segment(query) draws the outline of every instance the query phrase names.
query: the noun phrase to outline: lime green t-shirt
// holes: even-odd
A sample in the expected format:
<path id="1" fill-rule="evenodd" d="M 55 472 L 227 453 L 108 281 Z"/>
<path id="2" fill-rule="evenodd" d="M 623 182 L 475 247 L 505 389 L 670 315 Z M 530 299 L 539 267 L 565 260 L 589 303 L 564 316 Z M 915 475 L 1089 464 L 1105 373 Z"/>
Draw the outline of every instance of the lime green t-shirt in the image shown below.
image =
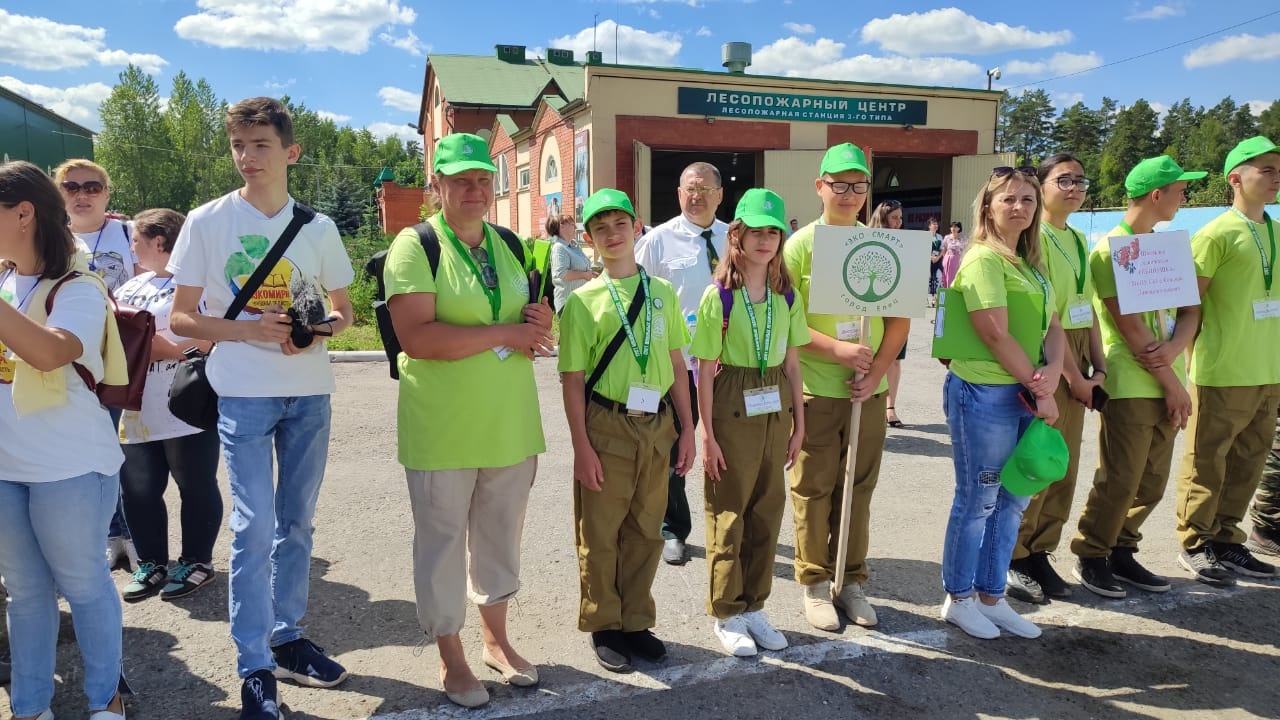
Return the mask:
<path id="1" fill-rule="evenodd" d="M 616 402 L 625 403 L 632 384 L 641 382 L 656 386 L 664 393 L 673 385 L 675 374 L 669 352 L 684 347 L 690 340 L 674 288 L 667 280 L 649 276 L 650 300 L 653 304 L 653 327 L 647 371 L 643 374 L 629 342 L 624 341 L 593 391 Z M 586 372 L 589 376 L 598 364 L 605 349 L 622 326 L 622 322 L 602 275 L 588 282 L 569 295 L 560 318 L 560 343 L 558 367 L 560 372 Z M 613 281 L 625 314 L 641 282 L 637 274 Z M 642 350 L 646 330 L 644 309 L 641 309 L 634 331 L 636 341 Z"/>
<path id="2" fill-rule="evenodd" d="M 1103 299 L 1118 297 L 1109 238 L 1132 234 L 1121 227 L 1117 227 L 1097 243 L 1089 257 L 1091 272 L 1096 288 L 1095 309 L 1100 321 L 1100 331 L 1107 362 L 1107 373 L 1104 378 L 1104 389 L 1113 398 L 1162 398 L 1166 395 L 1159 381 L 1138 363 L 1123 337 L 1114 318 L 1103 303 Z M 1157 339 L 1162 340 L 1171 337 L 1171 328 L 1160 328 L 1158 320 L 1158 312 L 1141 312 L 1142 322 L 1149 327 Z M 1184 354 L 1180 354 L 1171 365 L 1180 382 L 1186 383 Z M 1176 308 L 1166 311 L 1171 323 L 1176 316 Z"/>
<path id="3" fill-rule="evenodd" d="M 724 365 L 738 367 L 759 368 L 756 346 L 765 342 L 767 306 L 773 306 L 773 323 L 767 365 L 772 368 L 781 365 L 785 358 L 787 348 L 805 345 L 811 341 L 811 334 L 808 328 L 802 305 L 797 296 L 789 308 L 784 294 L 770 293 L 770 303 L 752 303 L 756 321 L 756 340 L 752 340 L 751 322 L 741 290 L 735 290 L 728 328 L 723 328 L 723 305 L 718 288 L 714 284 L 707 287 L 701 299 L 690 354 L 698 359 L 719 360 Z"/>
<path id="4" fill-rule="evenodd" d="M 1231 209 L 1207 224 L 1192 237 L 1191 244 L 1197 275 L 1211 280 L 1207 293 L 1203 296 L 1201 328 L 1193 348 L 1190 380 L 1200 386 L 1241 387 L 1280 383 L 1280 317 L 1254 319 L 1254 302 L 1265 298 L 1280 299 L 1280 283 L 1268 291 L 1264 282 L 1259 242 L 1271 266 L 1275 266 L 1267 225 L 1249 222 Z M 1272 232 L 1276 232 L 1276 223 L 1271 221 Z"/>
<path id="5" fill-rule="evenodd" d="M 398 459 L 407 468 L 423 471 L 511 466 L 546 450 L 532 362 L 519 352 L 511 351 L 504 361 L 494 350 L 487 350 L 460 360 L 418 360 L 399 354 Z M 400 232 L 390 244 L 384 274 L 388 298 L 404 293 L 431 293 L 436 295 L 436 321 L 461 326 L 495 325 L 483 284 L 441 229 L 441 216 L 432 218 L 441 247 L 438 277 L 434 277 L 417 234 L 411 227 Z M 486 228 L 501 295 L 499 323 L 521 323 L 523 307 L 528 301 L 528 282 L 523 269 L 495 231 Z"/>
<path id="6" fill-rule="evenodd" d="M 1064 329 L 1076 329 L 1093 327 L 1092 313 L 1088 313 L 1088 318 L 1072 322 L 1070 310 L 1072 306 L 1092 307 L 1094 292 L 1094 284 L 1087 259 L 1089 253 L 1086 237 L 1070 225 L 1066 230 L 1060 230 L 1047 223 L 1041 223 L 1041 252 L 1047 271 L 1046 277 L 1053 286 L 1060 323 Z"/>
<path id="7" fill-rule="evenodd" d="M 1047 331 L 1047 326 L 1043 321 L 1052 316 L 1056 302 L 1052 284 L 1042 285 L 1023 260 L 1014 265 L 989 247 L 971 243 L 963 256 L 950 290 L 961 292 L 969 311 L 1008 307 L 1008 292 L 1023 292 L 1039 298 L 1038 306 L 1043 309 L 1046 300 L 1048 305 L 1048 315 L 1042 315 L 1041 340 Z M 975 384 L 1006 385 L 1018 382 L 997 360 L 968 360 L 956 359 L 951 362 L 950 370 L 965 381 Z M 1029 358 L 1032 365 L 1038 365 L 1041 358 Z"/>
<path id="8" fill-rule="evenodd" d="M 798 230 L 784 242 L 783 258 L 796 288 L 797 298 L 810 329 L 839 340 L 838 324 L 852 323 L 856 326 L 861 321 L 861 316 L 820 314 L 807 312 L 812 278 L 814 230 L 819 224 L 827 224 L 821 218 Z M 821 354 L 802 348 L 798 352 L 802 370 L 804 392 L 811 395 L 835 398 L 847 398 L 851 395 L 847 382 L 854 374 L 852 369 L 831 361 Z M 879 349 L 883 339 L 884 327 L 882 318 L 872 317 L 869 324 L 871 336 L 869 345 L 874 351 Z M 875 393 L 885 392 L 888 388 L 887 379 L 882 379 Z"/>

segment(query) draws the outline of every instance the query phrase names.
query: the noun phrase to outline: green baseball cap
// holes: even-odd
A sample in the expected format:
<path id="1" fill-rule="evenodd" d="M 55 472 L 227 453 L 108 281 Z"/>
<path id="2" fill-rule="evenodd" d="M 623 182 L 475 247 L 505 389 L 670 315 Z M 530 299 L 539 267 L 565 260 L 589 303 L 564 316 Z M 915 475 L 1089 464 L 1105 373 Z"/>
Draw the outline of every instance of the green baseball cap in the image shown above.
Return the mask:
<path id="1" fill-rule="evenodd" d="M 786 222 L 784 204 L 782 198 L 771 190 L 760 188 L 754 188 L 746 191 L 736 206 L 735 219 L 740 220 L 749 228 L 775 227 L 786 232 L 788 227 Z"/>
<path id="2" fill-rule="evenodd" d="M 1000 481 L 1007 491 L 1016 496 L 1031 496 L 1043 490 L 1053 483 L 1064 478 L 1068 467 L 1068 449 L 1062 434 L 1039 418 L 1035 418 L 1020 439 L 1000 474 Z"/>
<path id="3" fill-rule="evenodd" d="M 1224 169 L 1224 175 L 1228 174 L 1239 165 L 1258 156 L 1273 153 L 1280 154 L 1280 147 L 1264 136 L 1256 136 L 1242 141 L 1230 151 L 1226 158 Z"/>
<path id="4" fill-rule="evenodd" d="M 1140 198 L 1154 190 L 1162 188 L 1176 182 L 1203 179 L 1208 173 L 1204 171 L 1185 171 L 1170 157 L 1165 154 L 1139 162 L 1128 174 L 1125 180 L 1126 193 L 1128 198 Z"/>
<path id="5" fill-rule="evenodd" d="M 467 170 L 485 170 L 496 173 L 497 169 L 491 160 L 489 147 L 486 141 L 478 135 L 467 133 L 454 133 L 443 137 L 436 143 L 433 164 L 434 172 L 447 176 L 455 175 Z"/>
<path id="6" fill-rule="evenodd" d="M 589 196 L 585 202 L 582 210 L 584 227 L 595 216 L 603 212 L 611 210 L 620 210 L 635 218 L 635 212 L 632 204 L 626 193 L 612 188 L 603 188 Z"/>
<path id="7" fill-rule="evenodd" d="M 870 175 L 867 165 L 864 151 L 852 143 L 847 142 L 829 148 L 823 158 L 820 168 L 820 175 L 833 174 L 846 171 L 855 170 Z"/>

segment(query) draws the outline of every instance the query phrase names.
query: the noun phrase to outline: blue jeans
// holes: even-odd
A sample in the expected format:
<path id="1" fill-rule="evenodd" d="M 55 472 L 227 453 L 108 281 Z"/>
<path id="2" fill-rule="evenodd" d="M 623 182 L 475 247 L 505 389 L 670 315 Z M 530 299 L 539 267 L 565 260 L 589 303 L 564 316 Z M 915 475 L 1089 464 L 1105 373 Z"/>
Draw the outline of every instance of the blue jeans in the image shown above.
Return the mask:
<path id="1" fill-rule="evenodd" d="M 84 688 L 90 712 L 105 709 L 114 697 L 121 674 L 122 638 L 122 614 L 119 594 L 112 581 L 103 550 L 103 539 L 119 496 L 118 475 L 89 474 L 47 483 L 20 483 L 0 481 L 0 568 L 9 596 L 7 615 L 12 662 L 11 709 L 15 716 L 34 716 L 49 708 L 54 694 L 56 648 L 60 619 L 56 593 L 59 589 L 70 605 L 76 637 L 84 664 Z"/>
<path id="2" fill-rule="evenodd" d="M 300 397 L 220 397 L 218 431 L 228 471 L 232 503 L 228 526 L 233 533 L 230 558 L 229 607 L 231 634 L 238 651 L 237 670 L 241 679 L 258 670 L 276 668 L 271 648 L 301 638 L 300 620 L 307 610 L 313 531 L 312 521 L 326 464 L 330 427 L 330 396 L 321 395 Z M 278 484 L 273 476 L 273 446 L 280 466 Z"/>
<path id="3" fill-rule="evenodd" d="M 960 598 L 977 593 L 1000 598 L 1005 594 L 1006 577 L 1022 515 L 1031 498 L 1011 495 L 999 481 L 1000 472 L 1033 417 L 1017 397 L 1022 385 L 982 385 L 969 383 L 949 372 L 944 383 L 944 411 L 950 428 L 956 479 L 955 493 L 944 540 L 942 564 L 942 579 L 946 592 Z"/>

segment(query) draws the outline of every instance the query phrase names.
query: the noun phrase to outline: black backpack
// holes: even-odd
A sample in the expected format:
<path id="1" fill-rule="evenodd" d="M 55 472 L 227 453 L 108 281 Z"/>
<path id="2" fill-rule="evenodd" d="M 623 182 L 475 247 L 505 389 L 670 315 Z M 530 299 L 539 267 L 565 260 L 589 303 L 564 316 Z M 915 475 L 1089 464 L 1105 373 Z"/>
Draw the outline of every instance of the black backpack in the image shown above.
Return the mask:
<path id="1" fill-rule="evenodd" d="M 387 250 L 382 250 L 370 257 L 364 267 L 366 273 L 377 281 L 373 304 L 378 332 L 390 366 L 389 371 L 392 379 L 399 379 L 397 359 L 402 349 L 394 328 L 387 300 L 384 274 Z M 414 226 L 429 263 L 433 278 L 438 273 L 441 249 L 439 239 L 432 224 L 424 221 Z M 510 229 L 490 224 L 505 243 L 520 265 L 527 271 L 531 269 L 531 262 L 527 260 L 524 244 Z M 549 276 L 542 278 L 540 298 L 547 298 L 549 303 L 553 297 L 553 288 Z"/>

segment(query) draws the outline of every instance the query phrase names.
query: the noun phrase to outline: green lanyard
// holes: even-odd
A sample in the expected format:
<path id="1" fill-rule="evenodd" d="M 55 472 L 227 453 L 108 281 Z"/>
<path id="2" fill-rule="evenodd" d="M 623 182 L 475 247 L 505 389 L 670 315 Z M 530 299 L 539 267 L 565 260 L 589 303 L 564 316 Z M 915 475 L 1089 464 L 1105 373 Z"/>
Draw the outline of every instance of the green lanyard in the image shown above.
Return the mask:
<path id="1" fill-rule="evenodd" d="M 1273 262 L 1276 256 L 1276 244 L 1274 230 L 1269 217 L 1264 210 L 1263 221 L 1267 227 L 1270 243 L 1271 254 L 1270 259 L 1265 252 L 1259 236 L 1253 226 L 1253 222 L 1237 209 L 1231 209 L 1243 220 L 1249 228 L 1261 257 L 1263 277 L 1268 296 L 1270 296 L 1273 280 Z"/>
<path id="2" fill-rule="evenodd" d="M 650 293 L 648 276 L 644 269 L 639 267 L 639 280 L 645 295 L 645 332 L 642 349 L 636 339 L 633 327 L 628 320 L 626 310 L 621 301 L 617 290 L 611 278 L 606 274 L 602 276 L 608 290 L 635 358 L 640 368 L 642 376 L 647 376 L 647 365 L 650 355 L 653 321 L 653 299 Z"/>
<path id="3" fill-rule="evenodd" d="M 1079 270 L 1072 266 L 1073 274 L 1075 276 L 1078 295 L 1083 295 L 1087 278 L 1086 269 L 1086 255 L 1083 245 L 1083 240 L 1069 225 L 1067 229 L 1074 238 L 1079 257 Z M 1047 235 L 1071 267 L 1071 259 L 1059 242 L 1056 234 L 1051 227 L 1046 224 L 1042 223 L 1042 234 Z"/>
<path id="4" fill-rule="evenodd" d="M 1028 262 L 1027 264 L 1036 279 L 1041 285 L 1043 294 L 1042 313 L 1042 331 L 1047 331 L 1048 325 L 1048 317 L 1047 313 L 1049 296 L 1048 295 L 1048 283 L 1038 269 L 1033 265 Z"/>
<path id="5" fill-rule="evenodd" d="M 468 249 L 457 237 L 446 222 L 442 219 L 440 224 L 446 236 L 451 242 L 469 267 L 485 293 L 491 307 L 493 322 L 498 323 L 501 306 L 501 281 L 495 283 L 494 288 L 490 289 L 484 281 L 482 273 Z M 493 251 L 492 236 L 486 223 L 484 229 L 484 245 L 496 276 L 498 267 L 498 261 Z"/>
<path id="6" fill-rule="evenodd" d="M 762 379 L 764 378 L 768 363 L 772 338 L 773 318 L 772 293 L 771 288 L 766 287 L 766 315 L 765 332 L 762 347 L 758 332 L 758 327 L 754 309 L 745 285 L 740 289 L 750 324 L 754 349 L 759 365 Z"/>
<path id="7" fill-rule="evenodd" d="M 1123 229 L 1127 235 L 1134 235 L 1135 233 L 1132 227 L 1126 222 L 1122 220 L 1119 224 L 1119 227 Z"/>

